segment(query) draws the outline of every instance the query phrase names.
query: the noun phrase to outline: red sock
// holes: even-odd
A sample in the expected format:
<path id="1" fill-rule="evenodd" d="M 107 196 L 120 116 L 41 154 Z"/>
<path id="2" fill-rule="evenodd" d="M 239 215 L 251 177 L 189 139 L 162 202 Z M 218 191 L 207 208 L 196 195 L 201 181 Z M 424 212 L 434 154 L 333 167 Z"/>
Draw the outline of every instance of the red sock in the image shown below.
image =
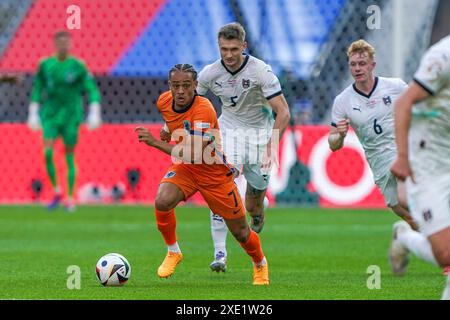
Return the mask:
<path id="1" fill-rule="evenodd" d="M 259 263 L 263 260 L 264 256 L 264 254 L 262 250 L 260 240 L 258 234 L 252 230 L 250 230 L 250 235 L 246 243 L 241 243 L 241 245 L 252 259 L 254 263 Z"/>
<path id="2" fill-rule="evenodd" d="M 162 233 L 164 240 L 167 245 L 173 245 L 177 241 L 176 232 L 176 220 L 173 208 L 171 211 L 160 211 L 155 208 L 155 213 L 157 225 L 158 230 Z"/>

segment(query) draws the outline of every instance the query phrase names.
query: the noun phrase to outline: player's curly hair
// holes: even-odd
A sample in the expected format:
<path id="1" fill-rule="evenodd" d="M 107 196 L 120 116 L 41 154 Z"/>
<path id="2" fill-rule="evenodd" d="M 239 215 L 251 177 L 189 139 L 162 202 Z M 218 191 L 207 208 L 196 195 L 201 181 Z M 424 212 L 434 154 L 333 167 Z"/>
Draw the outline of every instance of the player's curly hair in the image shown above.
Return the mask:
<path id="1" fill-rule="evenodd" d="M 375 50 L 373 46 L 366 41 L 362 39 L 359 39 L 351 44 L 347 51 L 347 55 L 349 59 L 353 54 L 367 52 L 370 58 L 374 59 L 375 54 Z"/>
<path id="2" fill-rule="evenodd" d="M 176 64 L 170 69 L 169 74 L 169 80 L 171 77 L 172 73 L 176 71 L 189 72 L 192 74 L 194 82 L 196 79 L 197 81 L 197 72 L 193 66 L 189 64 Z"/>
<path id="3" fill-rule="evenodd" d="M 237 22 L 232 22 L 221 27 L 218 33 L 218 39 L 223 38 L 227 40 L 231 40 L 236 39 L 241 41 L 245 41 L 246 34 L 245 30 L 241 24 Z"/>

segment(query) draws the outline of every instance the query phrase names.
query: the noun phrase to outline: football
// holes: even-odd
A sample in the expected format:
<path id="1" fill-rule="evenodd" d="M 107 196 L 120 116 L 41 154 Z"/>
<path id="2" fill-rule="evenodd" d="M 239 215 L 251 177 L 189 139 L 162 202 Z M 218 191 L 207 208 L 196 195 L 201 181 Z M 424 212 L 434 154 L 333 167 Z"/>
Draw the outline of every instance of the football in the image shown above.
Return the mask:
<path id="1" fill-rule="evenodd" d="M 102 285 L 107 286 L 122 286 L 127 282 L 131 275 L 131 266 L 128 261 L 125 257 L 117 253 L 110 253 L 101 257 L 98 261 L 96 265 L 96 274 L 98 279 Z"/>

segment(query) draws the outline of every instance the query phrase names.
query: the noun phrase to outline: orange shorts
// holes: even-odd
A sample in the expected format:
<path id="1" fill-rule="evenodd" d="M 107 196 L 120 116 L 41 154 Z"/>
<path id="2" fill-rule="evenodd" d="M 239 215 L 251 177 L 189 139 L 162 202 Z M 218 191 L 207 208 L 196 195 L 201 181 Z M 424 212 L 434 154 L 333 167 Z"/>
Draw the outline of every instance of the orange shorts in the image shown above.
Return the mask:
<path id="1" fill-rule="evenodd" d="M 179 187 L 185 196 L 186 201 L 198 191 L 200 192 L 211 210 L 216 214 L 228 220 L 240 218 L 245 216 L 245 210 L 236 185 L 232 176 L 227 176 L 224 174 L 220 174 L 214 177 L 210 177 L 208 182 L 202 182 L 203 179 L 196 178 L 197 174 L 189 169 L 189 165 L 179 164 L 173 164 L 168 170 L 166 174 L 160 183 L 172 183 Z"/>

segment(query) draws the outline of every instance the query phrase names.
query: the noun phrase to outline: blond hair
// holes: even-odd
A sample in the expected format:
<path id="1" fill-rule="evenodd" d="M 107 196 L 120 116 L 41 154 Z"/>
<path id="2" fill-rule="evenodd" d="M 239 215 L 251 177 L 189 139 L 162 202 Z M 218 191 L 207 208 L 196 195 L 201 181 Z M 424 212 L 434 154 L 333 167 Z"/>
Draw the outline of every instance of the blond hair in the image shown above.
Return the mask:
<path id="1" fill-rule="evenodd" d="M 373 46 L 366 41 L 362 39 L 356 41 L 351 44 L 347 51 L 347 55 L 349 59 L 353 54 L 367 52 L 370 58 L 374 59 L 375 54 L 375 50 Z"/>

